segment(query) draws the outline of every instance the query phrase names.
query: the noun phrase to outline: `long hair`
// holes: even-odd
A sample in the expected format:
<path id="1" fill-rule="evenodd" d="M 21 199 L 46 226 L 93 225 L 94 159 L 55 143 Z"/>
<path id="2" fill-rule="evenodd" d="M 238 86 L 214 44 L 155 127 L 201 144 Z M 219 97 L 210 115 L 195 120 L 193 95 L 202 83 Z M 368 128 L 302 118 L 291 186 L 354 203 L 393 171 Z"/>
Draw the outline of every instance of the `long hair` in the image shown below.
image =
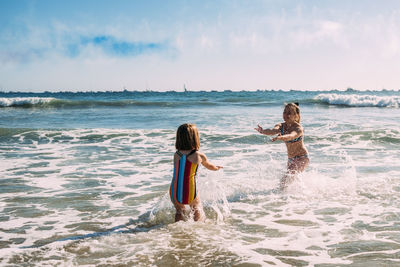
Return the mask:
<path id="1" fill-rule="evenodd" d="M 186 123 L 179 126 L 177 131 L 176 136 L 175 148 L 178 150 L 199 150 L 200 146 L 200 142 L 198 130 L 195 124 L 192 124 Z"/>
<path id="2" fill-rule="evenodd" d="M 299 103 L 289 103 L 285 105 L 285 108 L 289 108 L 293 113 L 297 115 L 295 121 L 298 123 L 300 123 L 301 118 L 299 106 Z"/>

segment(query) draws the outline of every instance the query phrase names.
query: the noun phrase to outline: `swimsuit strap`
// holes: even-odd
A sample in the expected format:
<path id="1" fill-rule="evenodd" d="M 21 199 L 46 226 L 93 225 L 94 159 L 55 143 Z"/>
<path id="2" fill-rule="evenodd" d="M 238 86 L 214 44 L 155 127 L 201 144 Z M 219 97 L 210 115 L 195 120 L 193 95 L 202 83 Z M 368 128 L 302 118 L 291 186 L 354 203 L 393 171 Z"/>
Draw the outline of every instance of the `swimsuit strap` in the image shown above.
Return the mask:
<path id="1" fill-rule="evenodd" d="M 187 156 L 189 156 L 196 152 L 198 150 L 195 149 L 191 151 Z"/>
<path id="2" fill-rule="evenodd" d="M 181 151 L 176 151 L 177 154 L 181 157 L 184 155 L 187 157 L 191 155 L 197 151 L 198 150 L 193 149 L 195 150 L 193 150 L 188 154 L 186 155 L 180 152 Z"/>

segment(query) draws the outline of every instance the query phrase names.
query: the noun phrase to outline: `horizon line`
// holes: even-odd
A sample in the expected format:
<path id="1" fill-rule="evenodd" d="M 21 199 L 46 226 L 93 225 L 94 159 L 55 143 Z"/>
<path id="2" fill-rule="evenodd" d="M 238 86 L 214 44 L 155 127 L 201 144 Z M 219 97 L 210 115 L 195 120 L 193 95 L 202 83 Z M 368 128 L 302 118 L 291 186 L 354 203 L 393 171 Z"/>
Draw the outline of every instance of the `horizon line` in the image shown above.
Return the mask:
<path id="1" fill-rule="evenodd" d="M 383 92 L 399 92 L 400 88 L 398 89 L 388 89 L 384 88 L 380 89 L 367 89 L 361 90 L 348 87 L 345 89 L 322 89 L 318 90 L 300 89 L 251 89 L 233 90 L 229 89 L 219 90 L 212 89 L 206 90 L 192 90 L 188 89 L 176 90 L 173 89 L 169 90 L 158 90 L 146 89 L 140 90 L 137 89 L 133 90 L 129 90 L 124 87 L 124 89 L 116 90 L 99 90 L 95 91 L 91 90 L 67 90 L 51 91 L 47 90 L 39 91 L 23 90 L 25 89 L 15 91 L 9 90 L 0 89 L 0 94 L 11 94 L 15 93 L 30 94 L 40 94 L 49 93 L 53 94 L 62 93 L 143 93 L 147 92 L 158 93 L 165 93 L 172 92 L 179 93 L 202 92 Z"/>

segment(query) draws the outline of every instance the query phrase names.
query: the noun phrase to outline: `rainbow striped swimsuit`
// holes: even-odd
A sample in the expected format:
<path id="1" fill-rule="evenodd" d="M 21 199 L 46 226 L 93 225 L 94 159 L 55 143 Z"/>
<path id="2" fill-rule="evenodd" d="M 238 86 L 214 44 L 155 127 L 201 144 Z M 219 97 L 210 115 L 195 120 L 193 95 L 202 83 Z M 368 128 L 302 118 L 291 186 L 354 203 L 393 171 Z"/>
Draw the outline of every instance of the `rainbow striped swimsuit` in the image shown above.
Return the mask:
<path id="1" fill-rule="evenodd" d="M 175 152 L 180 156 L 180 159 L 175 162 L 174 167 L 174 172 L 173 177 L 170 188 L 170 194 L 171 200 L 175 203 L 185 204 L 189 204 L 195 199 L 197 194 L 196 189 L 196 177 L 198 166 L 198 164 L 195 164 L 187 160 L 187 157 L 197 151 L 193 150 L 187 155 L 183 154 L 179 151 Z"/>

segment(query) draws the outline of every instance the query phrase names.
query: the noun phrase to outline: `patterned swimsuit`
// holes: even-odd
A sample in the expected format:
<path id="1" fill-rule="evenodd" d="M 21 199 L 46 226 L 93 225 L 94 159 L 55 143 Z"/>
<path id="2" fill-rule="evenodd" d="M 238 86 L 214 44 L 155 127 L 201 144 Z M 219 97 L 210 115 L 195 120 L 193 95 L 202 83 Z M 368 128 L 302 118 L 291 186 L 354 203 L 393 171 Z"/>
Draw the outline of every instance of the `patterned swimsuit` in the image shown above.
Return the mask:
<path id="1" fill-rule="evenodd" d="M 180 158 L 174 163 L 174 172 L 173 177 L 170 188 L 170 194 L 171 200 L 175 203 L 185 204 L 189 204 L 195 199 L 197 195 L 196 186 L 196 180 L 198 165 L 191 162 L 186 158 L 193 154 L 197 150 L 193 150 L 187 155 L 183 154 L 178 151 L 176 152 Z"/>

